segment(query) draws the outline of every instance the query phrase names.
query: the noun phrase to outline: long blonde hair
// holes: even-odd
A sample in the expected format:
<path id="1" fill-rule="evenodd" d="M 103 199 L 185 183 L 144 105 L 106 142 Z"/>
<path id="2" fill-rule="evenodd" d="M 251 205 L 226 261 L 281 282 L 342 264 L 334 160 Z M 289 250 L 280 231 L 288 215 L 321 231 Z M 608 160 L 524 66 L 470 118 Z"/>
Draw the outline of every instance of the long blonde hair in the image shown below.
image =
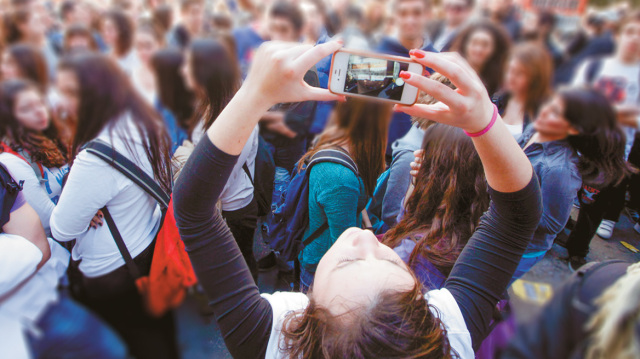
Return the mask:
<path id="1" fill-rule="evenodd" d="M 600 307 L 588 324 L 586 329 L 592 334 L 586 357 L 588 359 L 605 358 L 628 359 L 640 359 L 640 341 L 637 334 L 636 329 L 640 323 L 640 262 L 628 267 L 627 273 L 608 288 L 604 292 L 595 302 Z"/>

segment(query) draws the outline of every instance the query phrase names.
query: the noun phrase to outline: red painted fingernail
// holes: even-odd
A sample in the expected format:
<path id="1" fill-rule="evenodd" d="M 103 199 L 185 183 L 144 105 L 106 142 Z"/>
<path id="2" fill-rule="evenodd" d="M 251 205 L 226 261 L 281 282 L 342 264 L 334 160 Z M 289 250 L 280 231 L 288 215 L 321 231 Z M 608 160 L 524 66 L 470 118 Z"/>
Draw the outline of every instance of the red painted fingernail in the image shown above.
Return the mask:
<path id="1" fill-rule="evenodd" d="M 417 50 L 415 49 L 410 51 L 410 55 L 411 55 L 417 58 L 424 58 L 425 56 L 425 55 L 424 51 L 420 50 Z"/>
<path id="2" fill-rule="evenodd" d="M 406 80 L 407 78 L 408 80 L 411 76 L 411 73 L 405 71 L 401 71 L 399 74 L 399 78 L 400 77 Z"/>

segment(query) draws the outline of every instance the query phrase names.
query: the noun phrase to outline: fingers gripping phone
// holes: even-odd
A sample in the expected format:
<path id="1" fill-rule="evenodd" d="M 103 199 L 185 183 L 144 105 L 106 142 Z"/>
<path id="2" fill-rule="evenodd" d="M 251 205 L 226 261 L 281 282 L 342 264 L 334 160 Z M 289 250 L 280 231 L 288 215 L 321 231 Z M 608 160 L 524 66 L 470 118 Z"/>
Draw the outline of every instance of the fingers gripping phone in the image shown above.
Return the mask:
<path id="1" fill-rule="evenodd" d="M 332 93 L 356 97 L 373 99 L 406 105 L 412 105 L 416 102 L 418 95 L 418 89 L 405 83 L 403 79 L 398 76 L 402 70 L 422 75 L 424 69 L 422 65 L 412 61 L 408 58 L 344 49 L 336 52 L 333 56 L 329 82 L 329 89 Z"/>

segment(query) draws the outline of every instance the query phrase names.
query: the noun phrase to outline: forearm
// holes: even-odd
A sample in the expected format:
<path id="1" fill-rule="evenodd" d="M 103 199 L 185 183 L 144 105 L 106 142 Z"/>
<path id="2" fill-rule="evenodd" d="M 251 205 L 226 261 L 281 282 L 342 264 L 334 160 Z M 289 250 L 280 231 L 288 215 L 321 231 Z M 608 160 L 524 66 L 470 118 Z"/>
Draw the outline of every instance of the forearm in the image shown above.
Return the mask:
<path id="1" fill-rule="evenodd" d="M 207 130 L 207 134 L 212 143 L 219 149 L 228 154 L 237 156 L 241 153 L 244 146 L 250 136 L 253 129 L 263 115 L 272 106 L 269 102 L 264 100 L 262 96 L 253 89 L 243 85 L 218 117 L 212 126 Z"/>
<path id="2" fill-rule="evenodd" d="M 212 144 L 209 140 L 203 139 L 198 145 L 186 164 L 174 190 L 174 202 L 175 216 L 180 234 L 200 284 L 205 290 L 228 349 L 236 358 L 263 357 L 266 350 L 272 323 L 272 311 L 268 302 L 261 297 L 242 255 L 229 229 L 216 208 L 216 203 L 237 160 L 237 156 L 226 153 Z"/>
<path id="3" fill-rule="evenodd" d="M 506 193 L 510 193 L 518 191 L 522 189 L 530 182 L 533 170 L 530 162 L 505 125 L 499 116 L 492 128 L 486 133 L 478 137 L 472 138 L 475 147 L 483 164 L 484 169 L 488 184 L 496 191 Z"/>

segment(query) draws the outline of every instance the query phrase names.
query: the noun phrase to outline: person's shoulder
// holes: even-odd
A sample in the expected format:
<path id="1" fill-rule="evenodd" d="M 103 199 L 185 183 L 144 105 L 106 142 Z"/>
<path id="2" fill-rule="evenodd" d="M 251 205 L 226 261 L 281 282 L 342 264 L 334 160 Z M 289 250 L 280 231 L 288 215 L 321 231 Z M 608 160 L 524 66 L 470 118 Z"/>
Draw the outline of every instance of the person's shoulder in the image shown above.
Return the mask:
<path id="1" fill-rule="evenodd" d="M 343 165 L 332 162 L 321 162 L 316 164 L 312 167 L 310 175 L 314 175 L 314 179 L 319 179 L 323 184 L 323 186 L 339 185 L 343 186 L 353 184 L 353 183 L 358 184 L 358 179 L 355 173 L 350 169 Z"/>
<path id="2" fill-rule="evenodd" d="M 447 331 L 447 335 L 451 345 L 452 349 L 456 351 L 461 358 L 474 358 L 474 352 L 472 346 L 471 336 L 461 311 L 455 299 L 447 288 L 436 290 L 431 290 L 425 294 L 425 298 L 430 306 L 432 313 L 440 319 L 445 326 Z"/>
<path id="3" fill-rule="evenodd" d="M 274 318 L 276 319 L 289 313 L 289 312 L 301 310 L 305 309 L 309 303 L 308 297 L 304 293 L 296 292 L 276 292 L 271 294 L 265 293 L 261 294 L 262 297 L 268 301 L 272 308 L 274 314 Z"/>

